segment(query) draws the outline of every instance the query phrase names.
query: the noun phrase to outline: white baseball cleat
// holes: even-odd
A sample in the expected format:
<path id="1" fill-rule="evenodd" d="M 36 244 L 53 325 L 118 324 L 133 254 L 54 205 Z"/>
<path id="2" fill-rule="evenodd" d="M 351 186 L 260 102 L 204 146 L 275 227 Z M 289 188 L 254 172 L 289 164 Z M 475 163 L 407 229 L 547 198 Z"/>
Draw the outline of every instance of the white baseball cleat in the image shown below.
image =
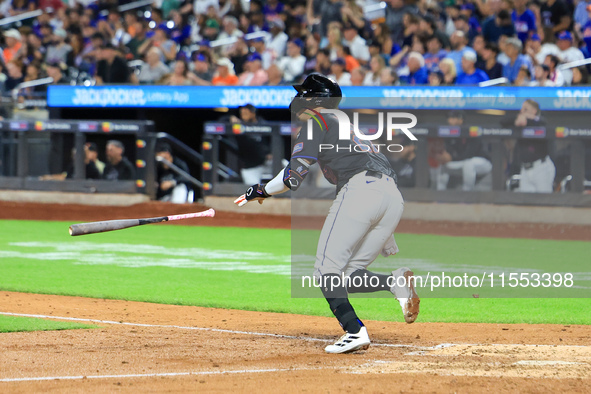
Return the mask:
<path id="1" fill-rule="evenodd" d="M 369 348 L 370 342 L 366 327 L 361 327 L 360 331 L 356 334 L 350 333 L 345 333 L 335 344 L 327 346 L 325 349 L 326 352 L 335 354 L 338 353 L 346 353 L 353 352 L 359 350 L 365 350 Z"/>
<path id="2" fill-rule="evenodd" d="M 414 322 L 418 316 L 419 312 L 419 306 L 420 300 L 415 290 L 414 281 L 414 274 L 408 267 L 403 267 L 391 272 L 394 279 L 394 286 L 390 289 L 391 291 L 399 302 L 406 322 L 410 324 Z"/>

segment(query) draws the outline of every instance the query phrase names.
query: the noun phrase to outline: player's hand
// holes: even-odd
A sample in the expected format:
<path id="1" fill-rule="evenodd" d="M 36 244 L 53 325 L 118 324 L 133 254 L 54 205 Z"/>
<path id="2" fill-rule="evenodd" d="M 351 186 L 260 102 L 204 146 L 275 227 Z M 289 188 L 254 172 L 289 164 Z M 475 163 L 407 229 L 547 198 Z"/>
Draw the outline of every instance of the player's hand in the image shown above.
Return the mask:
<path id="1" fill-rule="evenodd" d="M 237 198 L 237 199 L 233 202 L 239 206 L 242 206 L 252 201 L 258 201 L 261 205 L 265 198 L 272 197 L 264 191 L 264 185 L 256 184 L 247 189 L 246 193 Z"/>

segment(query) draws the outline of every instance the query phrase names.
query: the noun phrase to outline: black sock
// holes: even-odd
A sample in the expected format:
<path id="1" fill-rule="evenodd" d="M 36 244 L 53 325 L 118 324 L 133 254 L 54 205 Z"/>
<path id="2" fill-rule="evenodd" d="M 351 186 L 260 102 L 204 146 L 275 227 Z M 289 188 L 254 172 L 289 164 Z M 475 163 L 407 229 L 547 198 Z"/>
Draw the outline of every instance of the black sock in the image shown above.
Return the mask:
<path id="1" fill-rule="evenodd" d="M 348 293 L 369 293 L 381 291 L 390 291 L 391 275 L 380 274 L 369 271 L 365 269 L 354 271 L 352 275 L 350 275 L 347 289 Z"/>
<path id="2" fill-rule="evenodd" d="M 344 286 L 338 286 L 333 288 L 329 285 L 336 282 L 331 282 L 330 277 L 339 275 L 331 274 L 333 275 L 324 275 L 322 279 L 325 286 L 321 286 L 321 289 L 329 305 L 331 310 L 344 330 L 349 333 L 358 333 L 363 325 L 361 321 L 357 316 L 353 308 L 348 299 L 347 291 Z"/>

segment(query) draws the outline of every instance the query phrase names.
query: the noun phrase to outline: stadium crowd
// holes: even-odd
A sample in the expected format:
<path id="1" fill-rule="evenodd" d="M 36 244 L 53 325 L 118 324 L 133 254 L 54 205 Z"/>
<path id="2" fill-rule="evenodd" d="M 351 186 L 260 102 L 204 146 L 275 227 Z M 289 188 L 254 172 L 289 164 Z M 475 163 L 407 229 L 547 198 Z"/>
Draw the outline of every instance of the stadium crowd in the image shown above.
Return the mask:
<path id="1" fill-rule="evenodd" d="M 54 83 L 95 84 L 241 85 L 246 86 L 290 84 L 315 71 L 332 76 L 340 85 L 369 86 L 415 85 L 475 85 L 487 80 L 506 77 L 510 84 L 520 86 L 555 86 L 588 84 L 588 70 L 586 65 L 564 69 L 559 65 L 591 58 L 591 0 L 447 0 L 440 2 L 429 0 L 387 0 L 382 18 L 369 20 L 363 8 L 376 2 L 359 0 L 251 0 L 155 0 L 152 5 L 121 12 L 120 8 L 130 1 L 93 0 L 3 0 L 0 5 L 0 19 L 39 9 L 44 12 L 39 16 L 3 26 L 0 72 L 0 89 L 8 93 L 20 83 L 50 76 Z M 25 95 L 44 91 L 45 86 L 26 88 Z"/>

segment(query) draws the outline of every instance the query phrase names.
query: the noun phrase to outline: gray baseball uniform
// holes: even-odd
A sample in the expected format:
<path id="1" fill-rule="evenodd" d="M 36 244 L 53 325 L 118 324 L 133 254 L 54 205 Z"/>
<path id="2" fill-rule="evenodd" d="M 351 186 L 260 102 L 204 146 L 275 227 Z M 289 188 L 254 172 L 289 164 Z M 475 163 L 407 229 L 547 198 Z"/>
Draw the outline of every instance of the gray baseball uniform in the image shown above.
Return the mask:
<path id="1" fill-rule="evenodd" d="M 349 141 L 339 140 L 338 134 L 339 128 L 336 116 L 329 114 L 323 114 L 325 122 L 313 123 L 312 139 L 308 140 L 308 133 L 301 131 L 295 142 L 290 164 L 290 176 L 297 182 L 307 174 L 308 168 L 301 159 L 318 162 L 326 179 L 331 183 L 337 185 L 337 195 L 330 209 L 319 238 L 315 264 L 315 276 L 344 273 L 348 276 L 357 270 L 364 269 L 374 261 L 396 228 L 403 212 L 404 202 L 396 184 L 396 176 L 386 157 L 375 148 L 370 141 L 360 140 L 352 133 Z M 320 145 L 338 147 L 340 149 L 320 149 Z"/>

